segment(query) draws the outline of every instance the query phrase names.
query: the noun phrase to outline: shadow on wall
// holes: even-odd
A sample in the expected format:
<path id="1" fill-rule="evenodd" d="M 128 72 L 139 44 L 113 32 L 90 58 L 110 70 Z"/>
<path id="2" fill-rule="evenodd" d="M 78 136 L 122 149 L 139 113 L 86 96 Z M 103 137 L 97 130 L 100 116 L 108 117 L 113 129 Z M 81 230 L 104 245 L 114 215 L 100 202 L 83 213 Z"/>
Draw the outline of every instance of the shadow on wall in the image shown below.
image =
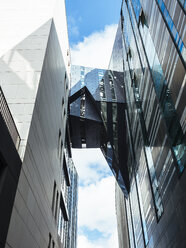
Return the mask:
<path id="1" fill-rule="evenodd" d="M 22 156 L 25 148 L 31 121 L 33 111 L 37 93 L 42 68 L 46 50 L 52 19 L 51 19 L 27 37 L 21 42 L 16 46 L 3 55 L 0 59 L 0 84 L 2 88 L 10 109 L 18 130 L 21 137 L 21 141 L 20 154 Z"/>

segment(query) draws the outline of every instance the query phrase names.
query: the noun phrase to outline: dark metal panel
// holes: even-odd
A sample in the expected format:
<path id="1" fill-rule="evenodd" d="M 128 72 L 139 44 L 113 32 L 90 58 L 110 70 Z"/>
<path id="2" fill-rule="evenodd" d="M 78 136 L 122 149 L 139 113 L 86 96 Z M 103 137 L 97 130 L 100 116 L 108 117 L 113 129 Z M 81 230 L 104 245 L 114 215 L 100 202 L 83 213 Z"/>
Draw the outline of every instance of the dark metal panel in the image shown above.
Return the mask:
<path id="1" fill-rule="evenodd" d="M 124 104 L 122 104 L 118 103 L 117 106 L 118 125 L 118 148 L 119 166 L 120 170 L 125 182 L 126 187 L 129 192 L 130 185 L 129 184 L 129 176 L 127 162 L 128 158 L 128 154 L 129 150 L 128 146 L 126 142 L 127 138 L 126 132 L 127 126 L 126 128 L 125 111 Z"/>
<path id="2" fill-rule="evenodd" d="M 79 97 L 79 98 L 75 100 L 75 101 L 71 103 L 70 107 L 70 111 L 71 115 L 78 116 L 79 118 L 80 114 L 80 109 L 81 97 Z"/>
<path id="3" fill-rule="evenodd" d="M 98 122 L 102 122 L 100 115 L 98 115 L 97 109 L 96 111 L 94 104 L 93 106 L 91 99 L 87 96 L 86 95 L 85 102 L 85 117 L 86 119 L 90 119 Z"/>
<path id="4" fill-rule="evenodd" d="M 100 131 L 101 127 L 101 124 L 98 122 L 88 120 L 87 119 L 85 123 L 86 131 L 86 147 L 89 148 L 100 148 L 100 138 L 101 132 L 100 134 L 101 130 Z"/>
<path id="5" fill-rule="evenodd" d="M 80 123 L 79 118 L 71 115 L 70 117 L 71 129 L 71 134 L 72 148 L 82 148 L 81 140 L 80 129 Z"/>

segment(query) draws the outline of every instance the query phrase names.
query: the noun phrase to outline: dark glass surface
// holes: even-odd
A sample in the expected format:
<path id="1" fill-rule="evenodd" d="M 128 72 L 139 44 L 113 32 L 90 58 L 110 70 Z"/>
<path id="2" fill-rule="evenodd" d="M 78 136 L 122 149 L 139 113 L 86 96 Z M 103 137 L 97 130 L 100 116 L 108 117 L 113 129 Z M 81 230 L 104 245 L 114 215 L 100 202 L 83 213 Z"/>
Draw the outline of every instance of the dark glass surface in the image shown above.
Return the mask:
<path id="1" fill-rule="evenodd" d="M 185 153 L 185 128 L 183 122 L 185 118 L 184 109 L 184 80 L 185 74 L 183 61 L 179 58 L 184 54 L 185 47 L 180 37 L 184 37 L 182 26 L 184 22 L 183 12 L 175 3 L 175 7 L 168 1 L 143 0 L 139 1 L 128 0 L 123 2 L 121 22 L 122 20 L 123 42 L 124 78 L 126 100 L 127 104 L 127 130 L 129 133 L 127 136 L 127 144 L 129 144 L 128 168 L 131 187 L 135 176 L 136 176 L 139 195 L 139 203 L 141 214 L 145 243 L 148 247 L 172 247 L 171 240 L 174 240 L 175 247 L 179 247 L 178 243 L 185 244 L 180 235 L 176 231 L 179 227 L 176 218 L 172 219 L 168 214 L 173 215 L 167 204 L 171 197 L 176 184 L 178 183 L 178 176 L 176 172 L 183 173 L 184 167 L 186 162 Z M 130 242 L 134 245 L 132 239 L 137 238 L 139 233 L 129 217 L 136 219 L 135 226 L 137 222 L 136 212 L 131 212 L 130 203 L 132 194 L 132 187 L 129 195 L 130 200 L 126 200 L 127 206 L 127 212 Z M 165 225 L 166 220 L 171 225 L 166 231 Z M 178 10 L 180 11 L 180 25 L 178 30 L 178 19 L 179 15 Z M 171 231 L 176 235 L 174 237 L 170 235 Z M 177 228 L 170 228 L 175 224 Z M 136 247 L 143 247 L 141 243 Z M 176 213 L 176 206 L 173 211 Z M 161 241 L 159 232 L 162 236 Z M 160 10 L 157 4 L 160 4 Z M 164 235 L 165 231 L 167 236 Z"/>
<path id="2" fill-rule="evenodd" d="M 164 17 L 170 31 L 175 42 L 184 62 L 186 62 L 186 60 L 185 47 L 183 42 L 178 32 L 170 15 L 167 9 L 163 0 L 157 0 L 159 6 Z"/>
<path id="3" fill-rule="evenodd" d="M 179 53 L 183 53 L 184 47 L 179 38 L 184 36 L 183 28 L 179 28 L 177 19 L 179 15 L 178 10 L 180 9 L 180 27 L 184 27 L 183 11 L 180 7 L 175 9 L 175 14 L 171 5 L 168 1 L 150 0 L 123 0 L 121 15 L 109 67 L 103 75 L 97 76 L 99 83 L 94 94 L 94 98 L 100 112 L 104 131 L 101 135 L 101 148 L 111 170 L 127 198 L 126 204 L 129 233 L 130 247 L 171 247 L 174 243 L 179 247 L 185 247 L 177 244 L 184 244 L 184 238 L 177 234 L 178 230 L 182 233 L 178 222 L 182 222 L 177 215 L 184 216 L 184 205 L 181 200 L 185 201 L 184 190 L 178 191 L 179 180 L 178 173 L 184 177 L 185 155 L 185 105 L 184 80 L 185 74 L 184 65 Z M 91 111 L 86 117 L 92 119 L 95 114 Z M 91 79 L 91 85 L 96 77 Z M 181 208 L 183 212 L 176 212 Z"/>

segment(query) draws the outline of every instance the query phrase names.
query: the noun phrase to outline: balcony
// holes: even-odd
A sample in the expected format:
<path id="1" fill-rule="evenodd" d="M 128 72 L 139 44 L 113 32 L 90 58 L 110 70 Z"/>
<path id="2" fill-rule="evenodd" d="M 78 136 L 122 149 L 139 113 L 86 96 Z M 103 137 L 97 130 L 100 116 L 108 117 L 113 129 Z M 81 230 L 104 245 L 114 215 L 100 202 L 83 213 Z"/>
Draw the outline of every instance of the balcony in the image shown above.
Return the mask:
<path id="1" fill-rule="evenodd" d="M 4 95 L 1 86 L 0 88 L 0 113 L 3 118 L 4 121 L 8 129 L 10 135 L 12 139 L 17 150 L 19 149 L 21 139 L 20 137 L 17 129 L 13 118 L 9 108 L 8 105 L 8 104 Z"/>

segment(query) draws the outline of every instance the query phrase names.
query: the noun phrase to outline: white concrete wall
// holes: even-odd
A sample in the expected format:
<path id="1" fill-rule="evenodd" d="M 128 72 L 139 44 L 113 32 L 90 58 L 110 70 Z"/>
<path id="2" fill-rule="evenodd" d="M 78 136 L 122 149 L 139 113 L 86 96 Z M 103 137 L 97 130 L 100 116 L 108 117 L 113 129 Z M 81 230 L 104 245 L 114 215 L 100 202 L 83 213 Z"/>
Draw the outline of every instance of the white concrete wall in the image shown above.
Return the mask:
<path id="1" fill-rule="evenodd" d="M 63 53 L 63 55 L 66 66 L 68 65 L 69 57 L 67 54 L 67 50 L 69 49 L 68 36 L 66 16 L 65 4 L 65 0 L 34 0 L 30 1 L 20 0 L 8 0 L 4 1 L 1 1 L 0 8 L 0 57 L 15 46 L 32 33 L 39 28 L 50 19 L 54 17 L 54 20 L 60 43 Z"/>
<path id="2" fill-rule="evenodd" d="M 65 0 L 34 0 L 30 1 L 20 0 L 6 0 L 1 3 L 0 8 L 0 85 L 1 85 L 21 138 L 21 143 L 20 154 L 23 159 L 27 140 L 37 92 L 44 59 L 52 20 L 53 20 L 56 28 L 58 38 L 65 63 L 68 79 L 70 74 L 70 55 L 68 55 L 69 47 L 67 27 L 65 4 Z"/>
<path id="3" fill-rule="evenodd" d="M 34 107 L 40 78 L 48 40 L 52 20 L 49 21 L 27 37 L 15 47 L 11 49 L 0 58 L 0 85 L 1 85 L 10 109 L 17 127 L 19 133 L 21 138 L 21 144 L 19 152 L 22 158 L 23 158 L 28 136 L 31 121 Z"/>
<path id="4" fill-rule="evenodd" d="M 66 16 L 65 0 L 56 0 L 56 2 L 54 6 L 54 11 L 53 16 L 54 22 L 56 29 L 58 37 L 62 52 L 66 68 L 69 79 L 70 77 L 70 52 L 68 36 L 68 32 Z"/>
<path id="5" fill-rule="evenodd" d="M 62 137 L 64 145 L 65 133 L 66 117 L 62 116 L 62 100 L 64 97 L 64 105 L 67 112 L 68 90 L 65 86 L 64 75 L 65 77 L 65 67 L 54 25 L 52 25 L 41 75 L 31 124 L 26 149 L 20 176 L 8 233 L 7 238 L 6 248 L 41 248 L 48 247 L 49 234 L 50 232 L 55 243 L 55 248 L 60 248 L 63 246 L 59 241 L 57 230 L 57 222 L 52 211 L 53 186 L 55 179 L 56 185 L 56 189 L 60 192 L 61 187 L 62 167 L 63 165 L 59 158 L 58 154 L 59 130 L 61 130 Z M 58 202 L 58 214 L 59 212 L 59 200 Z"/>

